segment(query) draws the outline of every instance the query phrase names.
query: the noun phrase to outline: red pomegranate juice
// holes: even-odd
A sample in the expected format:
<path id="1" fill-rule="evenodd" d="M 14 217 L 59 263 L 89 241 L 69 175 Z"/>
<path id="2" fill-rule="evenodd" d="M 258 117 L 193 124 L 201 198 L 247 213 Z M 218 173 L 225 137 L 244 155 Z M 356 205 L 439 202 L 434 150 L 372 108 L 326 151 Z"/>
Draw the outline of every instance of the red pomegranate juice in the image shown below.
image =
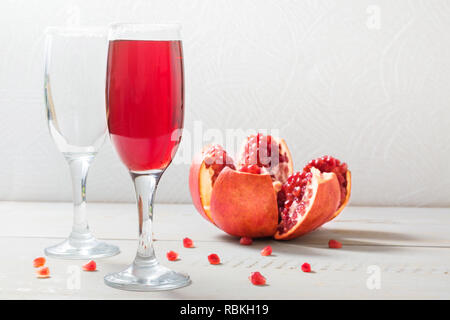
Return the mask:
<path id="1" fill-rule="evenodd" d="M 184 112 L 184 94 L 182 48 L 181 41 L 115 40 L 109 43 L 106 92 L 106 97 L 108 124 L 111 139 L 123 163 L 132 171 L 143 171 L 155 169 L 164 169 L 169 165 L 181 139 L 181 130 L 183 126 Z"/>

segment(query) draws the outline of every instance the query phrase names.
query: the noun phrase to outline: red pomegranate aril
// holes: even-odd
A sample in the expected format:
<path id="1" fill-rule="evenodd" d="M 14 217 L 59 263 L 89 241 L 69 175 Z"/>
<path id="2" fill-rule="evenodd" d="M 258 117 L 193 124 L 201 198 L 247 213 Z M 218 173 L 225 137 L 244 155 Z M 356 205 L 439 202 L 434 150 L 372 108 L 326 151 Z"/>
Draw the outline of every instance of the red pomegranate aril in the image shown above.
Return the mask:
<path id="1" fill-rule="evenodd" d="M 173 251 L 168 251 L 166 255 L 168 260 L 171 261 L 176 261 L 178 258 L 178 253 L 177 253 Z"/>
<path id="2" fill-rule="evenodd" d="M 218 255 L 216 254 L 210 254 L 209 256 L 208 254 L 208 259 L 209 263 L 213 265 L 217 265 L 220 264 L 220 259 Z"/>
<path id="3" fill-rule="evenodd" d="M 186 248 L 192 248 L 194 247 L 194 243 L 193 242 L 190 238 L 187 237 L 183 239 L 183 246 Z"/>
<path id="4" fill-rule="evenodd" d="M 253 239 L 249 237 L 241 237 L 240 240 L 240 244 L 243 245 L 251 245 L 253 243 Z"/>
<path id="5" fill-rule="evenodd" d="M 38 279 L 39 278 L 49 278 L 50 276 L 50 271 L 48 267 L 43 267 L 41 268 L 36 271 Z"/>
<path id="6" fill-rule="evenodd" d="M 301 193 L 301 189 L 298 185 L 297 188 L 296 186 L 292 192 L 293 196 L 295 197 L 299 197 Z"/>
<path id="7" fill-rule="evenodd" d="M 287 155 L 281 152 L 281 146 L 277 140 L 272 138 L 272 136 L 268 135 L 267 136 L 260 133 L 249 136 L 246 143 L 245 142 L 243 165 L 255 165 L 261 168 L 265 168 L 269 170 L 275 167 L 279 164 L 285 162 L 289 162 Z M 271 173 L 273 179 L 277 178 Z"/>
<path id="8" fill-rule="evenodd" d="M 36 269 L 37 268 L 41 267 L 45 265 L 46 261 L 45 257 L 39 257 L 33 260 L 33 265 Z"/>
<path id="9" fill-rule="evenodd" d="M 330 240 L 329 240 L 328 244 L 329 248 L 337 249 L 342 248 L 342 243 L 336 240 L 332 239 Z"/>
<path id="10" fill-rule="evenodd" d="M 269 245 L 265 247 L 261 250 L 261 255 L 264 256 L 268 256 L 272 254 L 272 247 Z"/>
<path id="11" fill-rule="evenodd" d="M 304 272 L 311 272 L 311 267 L 309 263 L 306 262 L 302 264 L 301 269 Z"/>
<path id="12" fill-rule="evenodd" d="M 250 276 L 249 275 L 249 279 L 253 285 L 261 286 L 266 284 L 266 278 L 259 272 L 252 272 Z"/>
<path id="13" fill-rule="evenodd" d="M 241 168 L 240 171 L 243 172 L 255 174 L 259 174 L 261 173 L 261 169 L 255 164 L 251 164 L 253 165 L 246 165 Z"/>
<path id="14" fill-rule="evenodd" d="M 92 260 L 87 263 L 88 264 L 83 265 L 82 269 L 85 271 L 96 271 L 96 262 Z"/>
<path id="15" fill-rule="evenodd" d="M 293 201 L 293 199 L 288 199 L 290 200 L 286 200 L 284 204 L 285 207 L 288 208 L 292 205 Z"/>
<path id="16" fill-rule="evenodd" d="M 248 164 L 254 164 L 260 167 L 269 167 L 271 164 L 271 153 L 273 145 L 272 144 L 272 140 L 271 136 L 265 136 L 259 133 L 255 136 L 250 136 L 246 145 L 245 149 L 247 157 L 246 156 L 245 163 Z"/>
<path id="17" fill-rule="evenodd" d="M 305 210 L 309 202 L 309 200 L 312 196 L 312 190 L 308 186 L 312 178 L 312 174 L 309 172 L 298 172 L 290 176 L 284 184 L 278 196 L 278 200 L 282 199 L 286 199 L 284 203 L 283 208 L 279 207 L 281 221 L 279 225 L 278 230 L 283 233 L 293 227 L 296 223 L 297 219 L 305 214 Z M 295 203 L 296 208 L 294 212 L 290 212 L 290 207 Z"/>

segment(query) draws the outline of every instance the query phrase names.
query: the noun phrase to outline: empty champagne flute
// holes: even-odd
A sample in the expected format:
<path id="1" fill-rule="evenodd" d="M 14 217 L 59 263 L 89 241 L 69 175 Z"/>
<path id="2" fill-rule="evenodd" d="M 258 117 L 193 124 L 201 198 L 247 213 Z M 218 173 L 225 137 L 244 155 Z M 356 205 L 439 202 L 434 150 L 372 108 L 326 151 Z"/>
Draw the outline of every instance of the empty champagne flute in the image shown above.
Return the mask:
<path id="1" fill-rule="evenodd" d="M 159 264 L 156 258 L 152 242 L 153 199 L 160 177 L 171 162 L 180 142 L 184 116 L 184 88 L 182 47 L 178 25 L 115 24 L 110 27 L 106 89 L 108 125 L 111 140 L 122 161 L 128 169 L 135 185 L 139 224 L 139 238 L 137 254 L 133 263 L 123 271 L 106 275 L 105 282 L 109 286 L 125 290 L 148 291 L 174 289 L 188 285 L 190 281 L 188 276 L 171 270 Z"/>
<path id="2" fill-rule="evenodd" d="M 44 82 L 46 107 L 49 130 L 54 142 L 67 161 L 71 172 L 74 210 L 72 231 L 67 239 L 61 243 L 45 249 L 45 255 L 52 257 L 70 259 L 88 259 L 112 256 L 119 253 L 119 247 L 98 241 L 89 230 L 86 214 L 86 181 L 89 167 L 103 143 L 107 132 L 105 109 L 104 83 L 106 66 L 107 38 L 107 30 L 102 28 L 88 28 L 49 27 L 46 31 L 45 58 L 45 78 Z"/>

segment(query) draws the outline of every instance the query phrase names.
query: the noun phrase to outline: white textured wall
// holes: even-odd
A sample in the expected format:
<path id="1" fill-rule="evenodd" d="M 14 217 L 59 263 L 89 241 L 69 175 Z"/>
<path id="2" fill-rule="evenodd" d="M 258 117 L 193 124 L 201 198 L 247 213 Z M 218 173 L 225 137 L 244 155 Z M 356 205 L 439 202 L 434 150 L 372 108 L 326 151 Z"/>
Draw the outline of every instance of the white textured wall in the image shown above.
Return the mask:
<path id="1" fill-rule="evenodd" d="M 1 0 L 0 7 L 0 199 L 15 200 L 70 200 L 70 179 L 65 162 L 50 138 L 46 125 L 43 100 L 43 31 L 47 25 L 102 25 L 117 21 L 151 22 L 177 21 L 183 23 L 186 77 L 186 128 L 191 130 L 194 120 L 202 120 L 204 128 L 272 128 L 279 129 L 291 148 L 299 170 L 308 159 L 328 152 L 346 160 L 353 172 L 354 180 L 352 203 L 360 205 L 416 205 L 449 206 L 450 199 L 450 1 L 362 1 L 307 1 L 267 0 L 132 1 L 88 0 L 84 1 L 34 0 L 13 1 Z M 127 173 L 108 142 L 102 150 L 92 168 L 88 183 L 88 199 L 92 201 L 133 201 L 133 189 Z M 188 202 L 188 165 L 172 165 L 163 178 L 157 200 L 167 202 Z"/>

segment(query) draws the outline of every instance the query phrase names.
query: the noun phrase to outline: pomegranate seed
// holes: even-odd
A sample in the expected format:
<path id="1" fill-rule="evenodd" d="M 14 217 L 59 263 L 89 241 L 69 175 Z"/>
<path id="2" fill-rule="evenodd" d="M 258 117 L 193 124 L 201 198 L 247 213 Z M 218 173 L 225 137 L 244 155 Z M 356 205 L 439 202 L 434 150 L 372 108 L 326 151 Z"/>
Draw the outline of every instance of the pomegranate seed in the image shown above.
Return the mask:
<path id="1" fill-rule="evenodd" d="M 87 263 L 88 264 L 83 265 L 82 269 L 85 271 L 96 271 L 96 262 L 92 260 Z"/>
<path id="2" fill-rule="evenodd" d="M 248 237 L 241 237 L 240 242 L 241 245 L 251 245 L 253 242 L 252 238 Z"/>
<path id="3" fill-rule="evenodd" d="M 45 257 L 39 257 L 33 260 L 33 265 L 36 269 L 37 268 L 41 267 L 45 265 L 46 261 Z"/>
<path id="4" fill-rule="evenodd" d="M 277 195 L 277 201 L 281 218 L 281 221 L 278 227 L 278 231 L 281 233 L 285 233 L 293 226 L 297 223 L 298 217 L 303 216 L 307 204 L 308 196 L 304 196 L 308 191 L 307 187 L 312 179 L 312 173 L 303 171 L 304 172 L 297 172 L 290 176 L 283 185 L 281 190 Z M 298 207 L 292 214 L 290 209 L 294 204 Z"/>
<path id="5" fill-rule="evenodd" d="M 301 268 L 303 272 L 311 272 L 311 268 L 310 264 L 305 262 L 306 263 L 302 264 Z"/>
<path id="6" fill-rule="evenodd" d="M 336 240 L 332 239 L 330 240 L 329 240 L 328 244 L 329 248 L 332 248 L 337 249 L 342 248 L 342 243 Z"/>
<path id="7" fill-rule="evenodd" d="M 173 251 L 168 251 L 167 254 L 167 259 L 170 261 L 176 261 L 178 258 L 178 253 L 177 253 Z"/>
<path id="8" fill-rule="evenodd" d="M 193 248 L 194 246 L 193 241 L 189 238 L 187 237 L 183 239 L 183 246 L 186 248 Z"/>
<path id="9" fill-rule="evenodd" d="M 210 264 L 215 265 L 221 264 L 220 263 L 220 259 L 218 255 L 216 254 L 210 254 L 209 256 L 208 254 L 208 259 Z"/>
<path id="10" fill-rule="evenodd" d="M 263 276 L 262 276 L 260 272 L 252 272 L 249 278 L 249 279 L 253 285 L 265 285 L 266 283 L 266 278 Z"/>
<path id="11" fill-rule="evenodd" d="M 50 276 L 50 271 L 48 267 L 44 267 L 37 270 L 37 277 L 40 278 L 49 278 Z"/>
<path id="12" fill-rule="evenodd" d="M 246 165 L 241 168 L 240 171 L 243 172 L 255 174 L 260 174 L 261 172 L 260 166 L 259 168 L 258 165 L 254 164 L 250 164 L 252 165 Z"/>
<path id="13" fill-rule="evenodd" d="M 270 245 L 267 246 L 261 250 L 261 255 L 264 256 L 268 256 L 272 254 L 272 249 Z"/>

